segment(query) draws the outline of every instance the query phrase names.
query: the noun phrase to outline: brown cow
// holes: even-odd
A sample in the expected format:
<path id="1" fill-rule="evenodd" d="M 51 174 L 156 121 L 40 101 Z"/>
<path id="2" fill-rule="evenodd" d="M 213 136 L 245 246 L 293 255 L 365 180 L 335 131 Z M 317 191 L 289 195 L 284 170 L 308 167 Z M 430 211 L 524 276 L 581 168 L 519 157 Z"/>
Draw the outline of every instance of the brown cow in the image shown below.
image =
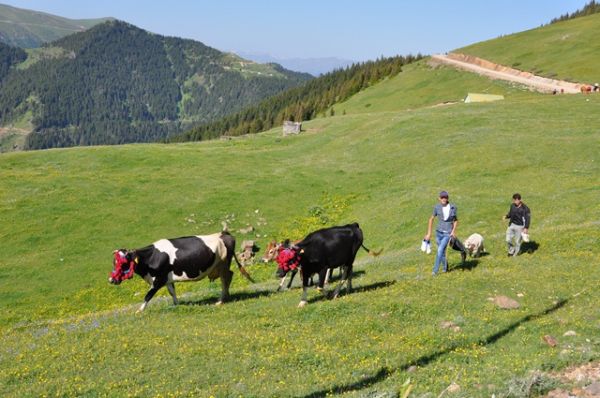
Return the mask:
<path id="1" fill-rule="evenodd" d="M 272 241 L 268 243 L 263 256 L 262 261 L 266 263 L 274 261 L 277 258 L 279 246 L 280 248 L 282 244 L 275 241 Z"/>
<path id="2" fill-rule="evenodd" d="M 582 94 L 588 94 L 592 92 L 592 86 L 586 85 L 582 85 L 580 88 Z"/>

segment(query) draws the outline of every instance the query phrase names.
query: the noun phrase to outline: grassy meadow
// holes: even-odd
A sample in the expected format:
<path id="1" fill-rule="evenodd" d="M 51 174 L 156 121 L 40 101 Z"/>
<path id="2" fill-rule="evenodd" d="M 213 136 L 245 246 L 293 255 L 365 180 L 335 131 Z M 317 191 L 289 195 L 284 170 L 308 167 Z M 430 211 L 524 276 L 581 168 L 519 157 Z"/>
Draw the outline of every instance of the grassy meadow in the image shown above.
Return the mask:
<path id="1" fill-rule="evenodd" d="M 240 139 L 172 145 L 127 145 L 2 154 L 0 158 L 0 238 L 3 255 L 0 261 L 0 396 L 167 397 L 171 396 L 436 397 L 443 393 L 458 397 L 522 396 L 558 385 L 548 372 L 600 358 L 599 260 L 600 248 L 600 96 L 558 96 L 540 95 L 445 68 L 430 69 L 424 61 L 336 106 L 336 116 L 306 122 L 302 135 L 282 138 L 279 129 Z M 108 284 L 113 249 L 142 247 L 160 238 L 217 232 L 225 219 L 238 241 L 253 238 L 263 247 L 271 238 L 299 238 L 314 228 L 357 221 L 364 231 L 366 246 L 385 251 L 375 259 L 361 252 L 356 262 L 355 291 L 330 301 L 311 289 L 308 306 L 299 310 L 300 289 L 275 293 L 274 265 L 255 264 L 247 269 L 258 282 L 250 285 L 235 269 L 231 303 L 215 307 L 221 284 L 206 281 L 176 285 L 182 304 L 173 307 L 165 288 L 142 314 L 134 314 L 148 287 L 138 276 L 117 287 Z M 460 264 L 458 253 L 449 253 L 451 272 L 431 278 L 434 257 L 418 250 L 439 190 L 446 189 L 459 210 L 459 237 L 482 233 L 489 255 Z M 532 210 L 530 251 L 514 259 L 505 256 L 503 215 L 507 213 L 512 193 L 519 191 Z M 487 104 L 461 104 L 466 91 L 506 94 L 506 100 Z M 517 310 L 500 310 L 489 300 L 502 294 L 520 302 Z M 553 335 L 559 343 L 554 349 L 542 341 L 544 335 Z M 256 228 L 250 236 L 235 232 L 249 224 Z M 446 390 L 453 382 L 461 388 L 451 393 Z M 447 321 L 458 327 L 441 327 Z"/>
<path id="2" fill-rule="evenodd" d="M 504 65 L 511 66 L 521 70 L 529 71 L 542 76 L 590 84 L 598 82 L 597 64 L 600 57 L 600 41 L 596 40 L 600 27 L 600 13 L 588 16 L 561 22 L 530 30 L 500 37 L 492 40 L 476 43 L 460 49 L 455 50 L 455 52 L 473 55 Z"/>

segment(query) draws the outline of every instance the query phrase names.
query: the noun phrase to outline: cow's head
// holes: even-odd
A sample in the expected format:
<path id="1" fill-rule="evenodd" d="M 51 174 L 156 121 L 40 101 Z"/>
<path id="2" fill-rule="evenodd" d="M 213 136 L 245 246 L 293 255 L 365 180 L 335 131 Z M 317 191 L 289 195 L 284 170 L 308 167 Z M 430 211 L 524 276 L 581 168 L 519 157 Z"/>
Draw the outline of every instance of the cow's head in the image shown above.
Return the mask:
<path id="1" fill-rule="evenodd" d="M 266 263 L 270 262 L 275 261 L 279 252 L 279 248 L 281 247 L 281 244 L 275 241 L 270 241 L 267 245 L 265 252 L 262 258 L 262 261 Z"/>
<path id="2" fill-rule="evenodd" d="M 302 250 L 299 248 L 293 246 L 291 247 L 279 246 L 278 253 L 276 259 L 278 265 L 277 274 L 276 272 L 277 277 L 281 278 L 285 277 L 288 272 L 297 270 L 300 265 Z"/>
<path id="3" fill-rule="evenodd" d="M 113 269 L 109 278 L 109 282 L 113 284 L 120 284 L 124 280 L 132 278 L 135 270 L 135 266 L 138 262 L 137 257 L 133 252 L 130 252 L 125 249 L 114 250 Z"/>

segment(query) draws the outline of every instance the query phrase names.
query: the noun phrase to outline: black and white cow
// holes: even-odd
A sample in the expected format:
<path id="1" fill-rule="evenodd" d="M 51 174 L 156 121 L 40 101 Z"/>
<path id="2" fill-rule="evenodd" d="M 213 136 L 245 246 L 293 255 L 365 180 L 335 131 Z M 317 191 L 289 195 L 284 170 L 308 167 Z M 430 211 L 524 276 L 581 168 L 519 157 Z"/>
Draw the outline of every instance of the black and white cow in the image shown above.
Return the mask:
<path id="1" fill-rule="evenodd" d="M 182 281 L 196 281 L 208 277 L 211 281 L 220 278 L 222 287 L 221 296 L 217 304 L 221 304 L 229 298 L 229 288 L 233 274 L 230 268 L 232 257 L 236 260 L 241 273 L 252 282 L 251 278 L 235 256 L 235 238 L 226 231 L 210 235 L 200 236 L 191 236 L 172 239 L 161 239 L 146 247 L 134 250 L 119 249 L 114 252 L 114 267 L 109 279 L 110 283 L 119 284 L 124 280 L 132 278 L 134 273 L 138 274 L 151 286 L 138 312 L 143 311 L 148 303 L 159 289 L 166 285 L 175 306 L 178 302 L 175 292 L 174 282 Z"/>
<path id="2" fill-rule="evenodd" d="M 337 226 L 323 229 L 310 233 L 301 241 L 291 246 L 288 252 L 281 252 L 278 258 L 278 267 L 277 276 L 283 279 L 288 272 L 301 268 L 303 283 L 303 293 L 298 307 L 302 307 L 307 304 L 307 290 L 311 276 L 319 273 L 319 281 L 318 290 L 323 288 L 328 270 L 341 266 L 342 274 L 341 281 L 333 293 L 333 298 L 337 297 L 344 284 L 348 284 L 347 288 L 349 292 L 353 288 L 351 283 L 353 263 L 360 246 L 374 257 L 379 254 L 371 251 L 363 245 L 363 234 L 357 222 L 343 226 Z"/>

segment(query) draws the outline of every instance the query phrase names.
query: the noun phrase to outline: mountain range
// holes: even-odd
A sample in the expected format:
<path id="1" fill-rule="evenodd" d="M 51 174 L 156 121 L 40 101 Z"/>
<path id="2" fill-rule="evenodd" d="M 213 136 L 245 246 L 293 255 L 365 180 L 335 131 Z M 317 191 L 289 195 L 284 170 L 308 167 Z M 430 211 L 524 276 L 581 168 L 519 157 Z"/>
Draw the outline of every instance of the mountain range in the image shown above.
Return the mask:
<path id="1" fill-rule="evenodd" d="M 357 61 L 335 57 L 318 57 L 308 58 L 294 57 L 290 58 L 276 57 L 269 54 L 240 51 L 236 51 L 237 54 L 247 59 L 262 63 L 276 63 L 281 65 L 287 69 L 295 71 L 308 73 L 314 76 L 319 76 L 337 69 L 343 69 L 357 62 Z"/>
<path id="2" fill-rule="evenodd" d="M 222 52 L 196 41 L 156 35 L 119 20 L 110 20 L 83 31 L 69 35 L 38 48 L 23 50 L 0 44 L 0 53 L 13 54 L 3 58 L 5 64 L 0 75 L 0 143 L 4 148 L 18 146 L 28 149 L 86 145 L 157 141 L 179 133 L 196 125 L 217 119 L 312 79 L 311 75 L 289 71 L 276 64 L 261 64 L 246 60 L 234 54 Z"/>
<path id="3" fill-rule="evenodd" d="M 45 43 L 59 39 L 70 34 L 83 31 L 103 22 L 114 20 L 114 18 L 80 19 L 74 20 L 46 13 L 18 8 L 3 4 L 0 4 L 0 42 L 13 46 L 24 48 L 35 48 L 39 47 Z"/>

